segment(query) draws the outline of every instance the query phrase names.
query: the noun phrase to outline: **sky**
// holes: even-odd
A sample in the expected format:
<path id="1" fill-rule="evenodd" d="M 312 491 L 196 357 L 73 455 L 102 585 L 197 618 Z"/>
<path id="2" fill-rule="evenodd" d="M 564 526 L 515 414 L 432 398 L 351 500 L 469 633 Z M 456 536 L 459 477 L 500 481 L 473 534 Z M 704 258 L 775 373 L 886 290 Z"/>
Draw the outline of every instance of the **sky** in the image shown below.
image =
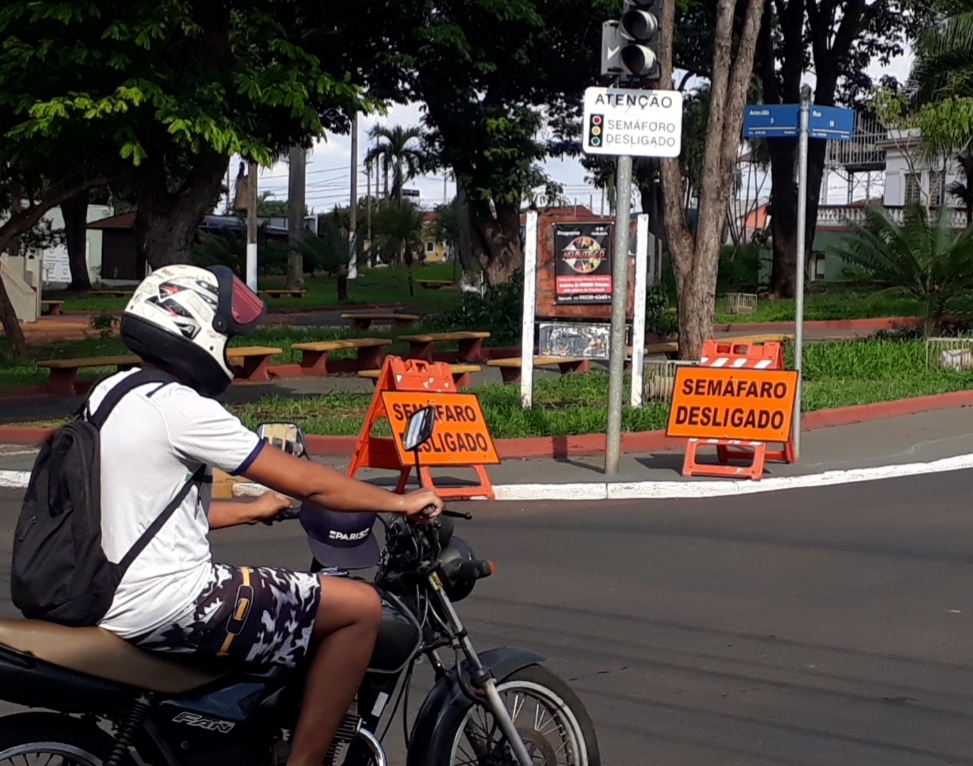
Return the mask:
<path id="1" fill-rule="evenodd" d="M 350 198 L 351 156 L 350 136 L 328 134 L 325 139 L 318 140 L 308 158 L 306 204 L 313 213 L 325 212 L 337 205 L 346 206 Z M 549 175 L 564 186 L 564 194 L 572 204 L 592 205 L 595 212 L 601 212 L 602 193 L 586 181 L 586 172 L 578 158 L 549 160 L 544 166 Z M 368 131 L 377 124 L 412 126 L 420 124 L 423 115 L 421 104 L 391 105 L 385 115 L 374 114 L 359 116 L 359 155 L 358 172 L 359 196 L 364 198 L 366 191 L 366 177 L 363 160 L 369 146 Z M 443 174 L 418 177 L 405 186 L 420 191 L 419 201 L 422 207 L 431 208 L 455 196 L 455 183 L 449 177 L 444 181 Z M 260 168 L 258 187 L 260 192 L 271 191 L 276 199 L 287 199 L 287 162 L 278 162 L 271 168 Z M 912 60 L 911 52 L 891 61 L 889 67 L 873 64 L 869 70 L 874 79 L 890 73 L 901 81 L 906 80 Z M 846 201 L 847 185 L 843 179 L 833 176 L 828 181 L 827 201 L 837 205 Z M 236 169 L 239 158 L 235 158 L 230 167 Z M 805 79 L 813 86 L 813 73 Z M 766 193 L 770 186 L 765 183 Z"/>

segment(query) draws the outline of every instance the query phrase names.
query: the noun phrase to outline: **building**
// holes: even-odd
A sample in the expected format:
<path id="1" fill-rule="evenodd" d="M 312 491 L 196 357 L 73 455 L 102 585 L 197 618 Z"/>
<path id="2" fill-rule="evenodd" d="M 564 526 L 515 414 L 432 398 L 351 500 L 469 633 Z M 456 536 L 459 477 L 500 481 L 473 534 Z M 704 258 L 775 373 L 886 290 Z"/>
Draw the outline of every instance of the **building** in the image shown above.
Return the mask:
<path id="1" fill-rule="evenodd" d="M 436 212 L 426 212 L 423 217 L 421 234 L 423 259 L 425 263 L 439 263 L 448 261 L 454 256 L 455 245 L 450 241 L 441 240 L 438 236 L 438 221 Z"/>

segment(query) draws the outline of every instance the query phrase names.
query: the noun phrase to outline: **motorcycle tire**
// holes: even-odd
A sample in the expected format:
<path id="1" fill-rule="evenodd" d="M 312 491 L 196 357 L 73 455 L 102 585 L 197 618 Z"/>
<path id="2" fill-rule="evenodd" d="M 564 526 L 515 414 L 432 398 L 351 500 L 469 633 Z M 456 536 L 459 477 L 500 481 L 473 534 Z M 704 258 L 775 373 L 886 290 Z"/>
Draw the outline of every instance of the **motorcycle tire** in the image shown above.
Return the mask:
<path id="1" fill-rule="evenodd" d="M 536 766 L 562 766 L 557 754 L 562 749 L 570 755 L 569 766 L 601 766 L 600 754 L 593 724 L 581 701 L 565 681 L 542 666 L 534 665 L 516 671 L 497 682 L 498 691 L 507 704 L 508 710 L 516 706 L 521 694 L 525 697 L 518 711 L 518 717 L 526 710 L 528 697 L 543 702 L 547 712 L 542 714 L 534 710 L 534 727 L 527 727 L 524 720 L 514 720 L 523 737 Z M 497 733 L 490 743 L 498 747 L 496 752 L 476 753 L 467 733 L 467 726 L 484 730 L 495 728 L 488 724 L 493 715 L 480 706 L 471 707 L 453 723 L 447 740 L 453 744 L 443 753 L 437 766 L 464 766 L 486 762 L 500 766 L 518 766 Z M 551 715 L 550 723 L 556 723 L 563 742 L 561 748 L 555 749 L 537 729 L 551 730 L 542 715 Z"/>
<path id="2" fill-rule="evenodd" d="M 111 754 L 114 741 L 108 734 L 94 725 L 69 716 L 51 713 L 35 713 L 31 712 L 0 717 L 0 766 L 29 762 L 29 754 L 47 754 L 61 757 L 62 761 L 80 766 L 104 766 Z M 125 757 L 124 763 L 131 764 L 131 758 Z"/>

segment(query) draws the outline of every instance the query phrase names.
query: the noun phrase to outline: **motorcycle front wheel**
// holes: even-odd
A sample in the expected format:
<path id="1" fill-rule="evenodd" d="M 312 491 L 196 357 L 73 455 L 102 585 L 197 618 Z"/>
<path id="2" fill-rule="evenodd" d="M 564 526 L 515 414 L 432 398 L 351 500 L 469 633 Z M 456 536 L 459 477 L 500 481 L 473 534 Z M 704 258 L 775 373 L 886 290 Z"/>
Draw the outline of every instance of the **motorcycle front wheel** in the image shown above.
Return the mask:
<path id="1" fill-rule="evenodd" d="M 531 666 L 517 671 L 497 682 L 497 688 L 535 766 L 601 766 L 600 755 L 592 721 L 579 698 L 562 679 L 541 666 Z M 491 711 L 479 705 L 472 705 L 455 725 L 451 747 L 439 766 L 519 766 Z"/>
<path id="2" fill-rule="evenodd" d="M 95 726 L 68 716 L 48 713 L 23 713 L 0 718 L 0 766 L 103 766 L 112 752 L 113 739 Z M 129 764 L 130 760 L 126 758 L 125 763 Z"/>

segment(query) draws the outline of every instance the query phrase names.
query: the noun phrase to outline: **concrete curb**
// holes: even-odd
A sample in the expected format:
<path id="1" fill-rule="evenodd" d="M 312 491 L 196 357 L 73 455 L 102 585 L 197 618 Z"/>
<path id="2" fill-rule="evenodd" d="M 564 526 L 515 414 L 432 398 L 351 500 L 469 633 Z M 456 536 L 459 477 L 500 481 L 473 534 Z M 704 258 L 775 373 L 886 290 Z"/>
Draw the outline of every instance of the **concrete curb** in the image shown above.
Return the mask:
<path id="1" fill-rule="evenodd" d="M 916 326 L 923 320 L 919 317 L 878 317 L 874 318 L 838 320 L 807 320 L 803 323 L 806 330 L 874 330 L 892 329 Z M 766 331 L 794 329 L 796 323 L 792 320 L 787 321 L 738 323 L 714 323 L 714 331 L 719 333 L 738 331 Z"/>
<path id="2" fill-rule="evenodd" d="M 802 416 L 802 427 L 805 431 L 957 407 L 973 406 L 973 390 L 954 392 L 814 411 Z M 588 434 L 564 436 L 503 439 L 494 440 L 500 459 L 517 459 L 579 457 L 601 454 L 605 448 L 605 434 Z M 686 440 L 666 437 L 664 430 L 622 433 L 621 452 L 634 453 L 683 448 Z M 306 435 L 307 444 L 310 454 L 325 457 L 349 457 L 352 453 L 357 441 L 355 436 Z M 0 443 L 33 445 L 42 442 L 54 430 L 50 428 L 23 426 L 0 426 Z"/>

